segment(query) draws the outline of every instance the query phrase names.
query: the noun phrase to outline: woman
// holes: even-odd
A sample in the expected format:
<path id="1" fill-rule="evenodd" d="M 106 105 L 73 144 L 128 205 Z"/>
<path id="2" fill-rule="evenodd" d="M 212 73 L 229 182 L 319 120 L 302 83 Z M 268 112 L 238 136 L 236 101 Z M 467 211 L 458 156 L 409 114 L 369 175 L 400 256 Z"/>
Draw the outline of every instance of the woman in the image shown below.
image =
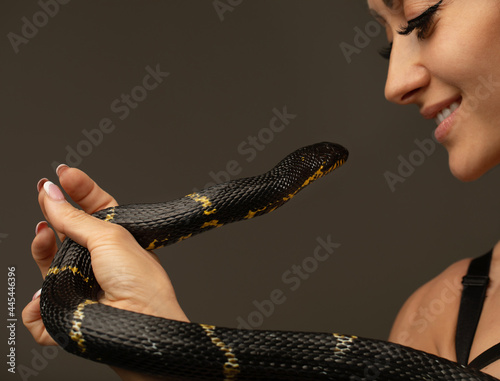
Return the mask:
<path id="1" fill-rule="evenodd" d="M 367 0 L 371 11 L 385 27 L 391 48 L 382 53 L 390 59 L 386 90 L 388 100 L 400 104 L 416 104 L 424 117 L 438 119 L 436 138 L 448 149 L 450 169 L 456 177 L 464 181 L 475 180 L 500 162 L 500 117 L 494 108 L 500 101 L 500 67 L 495 47 L 500 37 L 500 2 L 496 0 L 483 0 L 479 2 L 454 0 Z M 115 225 L 102 223 L 75 209 L 63 199 L 62 194 L 54 184 L 42 180 L 38 187 L 40 205 L 46 217 L 60 235 L 68 235 L 91 249 L 94 268 L 100 284 L 106 291 L 101 302 L 115 306 L 181 320 L 187 320 L 176 300 L 173 289 L 166 275 L 155 260 L 143 261 L 150 255 L 137 246 L 126 232 Z M 452 265 L 438 277 L 416 291 L 404 305 L 396 320 L 389 340 L 455 360 L 455 329 L 460 301 L 460 283 L 470 263 L 469 258 Z M 116 204 L 115 200 L 79 170 L 63 166 L 58 169 L 60 183 L 69 196 L 88 213 Z M 498 315 L 495 298 L 500 298 L 497 281 L 500 277 L 500 245 L 494 248 L 490 274 L 491 282 L 470 354 L 470 359 L 500 341 L 500 333 L 491 330 Z M 41 270 L 45 275 L 55 252 L 55 236 L 43 223 L 38 225 L 32 248 L 33 255 Z M 46 332 L 39 314 L 39 299 L 38 294 L 23 312 L 23 321 L 40 344 L 54 344 Z M 116 280 L 110 277 L 105 268 L 115 266 L 114 254 L 119 251 L 131 265 L 122 269 L 123 278 Z M 446 309 L 437 316 L 428 316 L 425 312 L 436 298 L 447 298 Z M 482 370 L 500 378 L 500 364 L 495 362 Z M 153 283 L 159 287 L 150 293 L 163 292 L 163 298 L 151 298 L 144 293 Z M 140 379 L 140 375 L 117 370 L 123 379 Z M 134 278 L 140 268 L 149 275 L 147 284 L 140 282 L 147 277 Z M 127 285 L 135 285 L 134 294 L 127 292 Z M 156 300 L 164 300 L 161 305 L 150 304 Z M 157 282 L 150 282 L 151 277 L 157 278 Z"/>
<path id="2" fill-rule="evenodd" d="M 368 0 L 369 9 L 374 16 L 386 29 L 389 47 L 380 53 L 390 61 L 384 96 L 390 101 L 402 105 L 417 104 L 424 119 L 436 119 L 435 138 L 448 150 L 450 170 L 461 181 L 473 181 L 500 163 L 500 114 L 497 110 L 500 102 L 500 4 L 497 0 L 466 1 L 462 0 Z M 455 336 L 460 299 L 452 295 L 460 295 L 462 278 L 466 273 L 471 259 L 465 259 L 454 264 L 437 277 L 417 290 L 403 306 L 391 331 L 389 340 L 456 361 Z M 494 247 L 489 275 L 490 281 L 485 302 L 470 352 L 469 361 L 500 341 L 499 320 L 500 305 L 497 301 L 500 297 L 499 283 L 500 275 L 500 243 Z M 447 297 L 443 313 L 433 316 L 425 313 L 433 302 Z M 500 361 L 496 361 L 481 370 L 500 378 Z"/>

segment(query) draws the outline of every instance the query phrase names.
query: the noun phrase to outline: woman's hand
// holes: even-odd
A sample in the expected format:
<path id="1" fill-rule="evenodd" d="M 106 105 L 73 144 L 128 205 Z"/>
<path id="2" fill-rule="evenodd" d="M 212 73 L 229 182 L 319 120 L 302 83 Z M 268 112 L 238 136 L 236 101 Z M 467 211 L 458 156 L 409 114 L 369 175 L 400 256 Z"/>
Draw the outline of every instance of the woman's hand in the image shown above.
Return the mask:
<path id="1" fill-rule="evenodd" d="M 90 251 L 94 274 L 104 293 L 98 302 L 114 307 L 175 320 L 189 321 L 179 305 L 169 278 L 155 255 L 141 248 L 129 232 L 120 226 L 94 218 L 90 214 L 102 209 L 117 205 L 115 199 L 103 190 L 89 177 L 78 169 L 60 166 L 57 171 L 62 188 L 66 191 L 70 198 L 80 206 L 82 210 L 77 209 L 65 200 L 64 195 L 56 185 L 45 179 L 40 180 L 38 187 L 39 194 L 38 198 L 41 209 L 48 222 L 54 227 L 55 233 L 49 228 L 47 223 L 43 221 L 37 225 L 35 238 L 32 244 L 32 254 L 44 278 L 57 250 L 55 234 L 60 238 L 69 237 Z M 52 345 L 56 344 L 47 332 L 40 317 L 40 300 L 38 291 L 23 311 L 23 322 L 38 343 L 44 345 Z M 140 379 L 138 374 L 116 370 L 123 379 L 131 380 Z"/>

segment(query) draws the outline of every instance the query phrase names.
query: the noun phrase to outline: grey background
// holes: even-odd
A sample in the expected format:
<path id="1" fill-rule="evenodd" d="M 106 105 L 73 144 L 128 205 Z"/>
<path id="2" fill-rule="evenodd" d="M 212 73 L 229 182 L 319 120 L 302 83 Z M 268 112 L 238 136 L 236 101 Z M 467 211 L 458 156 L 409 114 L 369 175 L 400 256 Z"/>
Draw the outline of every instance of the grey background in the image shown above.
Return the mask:
<path id="1" fill-rule="evenodd" d="M 31 258 L 30 247 L 36 223 L 43 218 L 37 204 L 35 186 L 41 176 L 56 180 L 51 163 L 67 161 L 67 146 L 76 149 L 86 138 L 82 132 L 98 128 L 100 119 L 108 117 L 117 126 L 77 164 L 122 203 L 163 201 L 179 197 L 211 181 L 210 172 L 223 171 L 230 160 L 239 162 L 242 177 L 262 173 L 297 147 L 325 140 L 341 143 L 351 151 L 349 161 L 343 168 L 301 193 L 294 201 L 270 216 L 229 226 L 158 251 L 172 279 L 183 308 L 191 320 L 235 327 L 239 316 L 246 318 L 275 288 L 283 291 L 286 299 L 259 328 L 340 332 L 385 339 L 396 314 L 406 297 L 457 259 L 481 254 L 497 241 L 500 224 L 496 214 L 500 205 L 498 171 L 493 171 L 474 183 L 462 184 L 449 173 L 446 150 L 439 146 L 393 193 L 383 175 L 387 170 L 397 174 L 400 155 L 407 160 L 418 148 L 414 140 L 430 139 L 435 122 L 422 120 L 416 107 L 398 107 L 385 101 L 383 93 L 387 63 L 376 54 L 386 41 L 382 33 L 363 41 L 354 38 L 368 26 L 374 28 L 363 0 L 320 1 L 316 0 L 244 1 L 219 17 L 212 1 L 70 1 L 15 53 L 7 36 L 10 31 L 20 35 L 24 16 L 29 20 L 42 8 L 33 0 L 20 2 L 4 1 L 0 12 L 1 44 L 1 137 L 2 201 L 0 225 L 2 284 L 7 288 L 7 266 L 16 266 L 17 288 L 16 368 L 33 369 L 24 379 L 51 380 L 100 380 L 119 379 L 106 366 L 94 364 L 59 351 L 45 352 L 46 360 L 35 359 L 43 353 L 19 320 L 23 307 L 41 285 L 41 275 Z M 110 109 L 111 102 L 142 83 L 148 64 L 171 74 L 123 120 Z M 283 273 L 312 255 L 319 237 L 329 237 L 341 246 L 293 291 L 282 280 Z M 274 108 L 283 109 L 298 116 L 282 131 L 274 135 L 251 162 L 236 147 L 267 128 Z M 348 63 L 339 46 L 342 42 L 353 46 L 364 44 Z M 19 374 L 11 376 L 5 363 L 0 371 L 2 379 L 23 379 Z M 7 333 L 4 329 L 0 348 L 7 355 Z M 6 299 L 1 314 L 6 317 Z"/>

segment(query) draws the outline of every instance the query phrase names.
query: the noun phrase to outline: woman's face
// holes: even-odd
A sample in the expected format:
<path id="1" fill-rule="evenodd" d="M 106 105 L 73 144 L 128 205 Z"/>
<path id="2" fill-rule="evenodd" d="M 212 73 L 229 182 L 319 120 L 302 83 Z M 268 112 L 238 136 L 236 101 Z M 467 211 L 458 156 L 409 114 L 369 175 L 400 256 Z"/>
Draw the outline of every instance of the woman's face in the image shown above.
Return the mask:
<path id="1" fill-rule="evenodd" d="M 392 44 L 385 94 L 387 99 L 398 104 L 416 104 L 424 118 L 435 119 L 438 126 L 435 131 L 436 139 L 446 147 L 449 154 L 449 163 L 452 173 L 461 180 L 468 181 L 476 179 L 500 162 L 500 0 L 368 0 L 369 9 L 385 27 L 388 39 Z M 397 32 L 409 27 L 406 35 Z"/>

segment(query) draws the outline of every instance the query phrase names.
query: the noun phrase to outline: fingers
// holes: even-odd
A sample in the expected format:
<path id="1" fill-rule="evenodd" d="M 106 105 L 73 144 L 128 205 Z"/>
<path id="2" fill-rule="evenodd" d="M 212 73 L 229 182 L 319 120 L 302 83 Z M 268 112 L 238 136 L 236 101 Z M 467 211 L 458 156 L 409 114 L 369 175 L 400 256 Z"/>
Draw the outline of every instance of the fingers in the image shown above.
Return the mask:
<path id="1" fill-rule="evenodd" d="M 71 234 L 76 228 L 91 234 L 100 229 L 99 225 L 105 223 L 87 215 L 104 208 L 117 205 L 116 201 L 113 197 L 103 190 L 88 176 L 83 172 L 75 168 L 70 168 L 65 165 L 60 165 L 56 171 L 62 186 L 72 200 L 76 202 L 83 210 L 78 210 L 65 201 L 63 194 L 55 185 L 44 185 L 49 182 L 45 177 L 37 185 L 39 203 L 42 211 L 47 220 L 53 224 L 56 232 L 61 240 L 67 235 L 71 235 L 76 241 L 86 246 L 87 241 L 77 234 Z M 32 243 L 32 254 L 44 278 L 57 250 L 57 246 L 55 234 L 48 226 L 47 222 L 43 221 L 36 226 L 36 235 Z M 25 308 L 22 314 L 23 322 L 38 343 L 42 345 L 57 345 L 46 331 L 40 315 L 40 297 L 35 297 Z M 54 200 L 49 197 L 46 190 L 53 189 L 52 194 L 57 196 Z M 63 216 L 70 217 L 63 223 Z M 95 226 L 91 230 L 89 226 Z"/>
<path id="2" fill-rule="evenodd" d="M 123 229 L 117 225 L 108 223 L 93 217 L 81 210 L 77 209 L 67 202 L 60 188 L 50 181 L 46 181 L 40 193 L 43 193 L 43 201 L 47 218 L 51 223 L 55 230 L 69 237 L 81 245 L 92 251 L 93 247 L 92 243 L 96 243 L 99 237 L 105 236 L 108 232 L 116 230 Z"/>
<path id="3" fill-rule="evenodd" d="M 108 193 L 102 189 L 86 174 L 82 171 L 76 168 L 71 168 L 64 164 L 61 164 L 56 171 L 62 187 L 71 199 L 75 202 L 87 213 L 91 214 L 97 211 L 108 207 L 117 205 L 116 200 Z M 37 187 L 39 194 L 38 198 L 41 209 L 46 219 L 48 219 L 44 203 L 45 193 L 40 191 L 47 179 L 43 178 L 38 182 Z M 66 237 L 57 230 L 58 237 L 61 241 Z"/>
<path id="4" fill-rule="evenodd" d="M 57 345 L 56 343 L 50 336 L 46 330 L 41 318 L 40 313 L 40 298 L 35 293 L 34 299 L 26 306 L 22 312 L 22 316 L 23 322 L 26 327 L 30 332 L 36 341 L 41 345 Z"/>
<path id="5" fill-rule="evenodd" d="M 57 250 L 57 245 L 54 232 L 49 228 L 47 222 L 43 221 L 37 225 L 36 230 L 36 235 L 32 243 L 31 250 L 32 248 L 32 255 L 40 270 L 44 278 L 47 273 L 51 263 Z"/>
<path id="6" fill-rule="evenodd" d="M 102 189 L 84 172 L 76 168 L 71 168 L 63 164 L 58 167 L 57 172 L 61 186 L 72 200 L 78 204 L 86 213 L 91 214 L 99 210 L 109 207 L 118 205 L 115 199 L 109 194 Z"/>

